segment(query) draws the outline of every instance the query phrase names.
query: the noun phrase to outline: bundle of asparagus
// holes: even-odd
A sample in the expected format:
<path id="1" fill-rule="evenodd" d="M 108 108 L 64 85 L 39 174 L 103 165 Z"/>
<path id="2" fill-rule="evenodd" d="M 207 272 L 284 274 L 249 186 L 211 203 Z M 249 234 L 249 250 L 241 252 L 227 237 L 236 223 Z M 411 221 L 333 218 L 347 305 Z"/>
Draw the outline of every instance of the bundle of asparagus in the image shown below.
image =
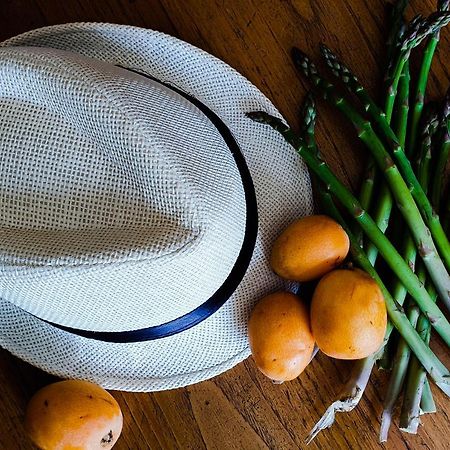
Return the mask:
<path id="1" fill-rule="evenodd" d="M 353 261 L 377 281 L 384 295 L 390 321 L 382 348 L 375 354 L 355 363 L 349 379 L 338 398 L 332 403 L 310 433 L 309 442 L 320 432 L 333 424 L 336 412 L 350 412 L 361 399 L 375 363 L 379 361 L 380 367 L 392 370 L 386 393 L 379 441 L 386 441 L 394 407 L 403 390 L 403 399 L 400 418 L 400 429 L 412 433 L 417 433 L 420 414 L 435 412 L 435 407 L 428 380 L 432 379 L 445 394 L 450 395 L 450 373 L 429 347 L 432 327 L 450 347 L 450 324 L 440 308 L 450 309 L 450 244 L 447 236 L 450 225 L 450 202 L 444 200 L 443 180 L 450 150 L 450 89 L 441 104 L 424 104 L 427 82 L 434 53 L 438 45 L 440 30 L 450 22 L 449 1 L 438 1 L 437 11 L 426 17 L 418 16 L 406 24 L 404 16 L 408 1 L 400 0 L 390 9 L 390 31 L 387 43 L 388 62 L 386 71 L 384 109 L 380 108 L 350 69 L 327 47 L 321 46 L 323 58 L 334 76 L 348 91 L 343 94 L 333 82 L 323 77 L 309 58 L 296 47 L 292 52 L 294 64 L 310 81 L 315 91 L 337 108 L 355 128 L 358 136 L 371 152 L 358 200 L 338 179 L 323 160 L 317 147 L 314 133 L 316 110 L 311 94 L 307 97 L 302 114 L 302 133 L 297 135 L 279 119 L 260 111 L 248 113 L 249 118 L 272 126 L 297 150 L 316 178 L 322 206 L 325 212 L 341 224 L 350 238 Z M 422 41 L 426 41 L 416 85 L 411 85 L 409 70 L 410 54 Z M 378 253 L 396 276 L 386 284 L 378 273 Z M 400 217 L 395 222 L 404 224 L 409 231 L 405 238 L 389 225 L 392 213 Z M 400 336 L 398 340 L 392 338 L 394 327 Z M 402 244 L 394 246 L 389 236 Z"/>

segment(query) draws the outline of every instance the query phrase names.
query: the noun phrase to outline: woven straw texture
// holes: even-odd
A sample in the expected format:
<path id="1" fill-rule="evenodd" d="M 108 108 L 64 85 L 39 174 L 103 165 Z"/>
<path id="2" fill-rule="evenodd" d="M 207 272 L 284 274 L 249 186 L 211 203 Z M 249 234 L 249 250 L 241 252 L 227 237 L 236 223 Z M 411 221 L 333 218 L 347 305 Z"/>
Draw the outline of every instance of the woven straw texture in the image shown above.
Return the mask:
<path id="1" fill-rule="evenodd" d="M 146 391 L 169 389 L 205 380 L 234 366 L 249 355 L 246 328 L 248 314 L 258 297 L 286 285 L 271 272 L 267 261 L 271 245 L 279 231 L 298 216 L 312 213 L 312 197 L 308 172 L 293 150 L 274 132 L 245 118 L 244 112 L 261 108 L 278 116 L 276 109 L 255 87 L 223 62 L 181 41 L 154 31 L 108 24 L 71 24 L 32 31 L 3 43 L 0 52 L 0 69 L 6 76 L 1 86 L 0 114 L 22 119 L 1 124 L 1 135 L 15 136 L 18 141 L 2 143 L 1 155 L 2 175 L 1 194 L 0 251 L 5 261 L 0 287 L 0 345 L 19 357 L 58 376 L 88 379 L 111 389 Z M 258 201 L 259 233 L 251 265 L 235 293 L 218 312 L 192 329 L 167 338 L 137 344 L 111 344 L 78 337 L 54 328 L 22 310 L 38 311 L 41 317 L 63 319 L 70 325 L 96 328 L 101 321 L 103 329 L 129 329 L 138 325 L 148 326 L 193 309 L 224 276 L 241 244 L 244 215 L 243 194 L 236 169 L 217 133 L 188 106 L 156 85 L 143 96 L 143 80 L 97 63 L 75 60 L 51 52 L 8 49 L 12 46 L 37 46 L 65 50 L 144 72 L 174 85 L 202 101 L 224 120 L 240 145 L 252 175 Z M 182 133 L 171 141 L 161 126 L 155 131 L 155 116 L 145 108 L 158 102 L 151 95 L 165 99 L 161 114 L 173 110 L 186 115 L 186 122 L 204 131 L 192 145 L 208 144 L 187 159 L 178 155 Z M 188 284 L 173 271 L 172 293 L 153 292 L 152 303 L 140 301 L 152 288 L 141 280 L 149 277 L 153 261 L 166 261 L 169 266 L 194 261 L 192 276 Z M 127 284 L 127 296 L 119 295 L 114 301 L 109 294 L 99 301 L 99 286 Z M 114 101 L 95 109 L 88 107 L 94 93 L 92 84 Z M 59 179 L 83 205 L 65 204 L 57 184 Z M 15 167 L 26 159 L 27 179 L 19 183 L 6 167 Z M 28 142 L 43 151 L 42 155 L 7 153 L 8 149 L 23 147 Z M 115 114 L 124 103 L 133 105 L 130 124 Z M 142 160 L 142 148 L 165 148 L 153 160 Z M 80 290 L 88 314 L 80 315 L 80 307 L 74 303 L 74 289 Z M 155 200 L 154 192 L 172 192 L 174 205 Z M 54 92 L 55 107 L 39 103 L 43 95 Z M 68 296 L 73 300 L 48 303 L 49 294 Z M 106 305 L 122 308 L 110 322 Z M 64 59 L 65 74 L 51 64 L 59 58 Z M 72 97 L 80 90 L 91 95 L 90 101 Z M 101 118 L 96 130 L 89 118 L 101 111 Z M 188 286 L 194 293 L 185 300 L 180 294 Z M 131 87 L 138 93 L 135 99 L 126 99 Z M 182 123 L 171 116 L 170 130 Z M 193 160 L 199 171 L 182 165 Z M 136 299 L 129 299 L 130 286 L 134 286 Z M 79 227 L 85 217 L 93 227 Z M 69 83 L 70 89 L 62 95 L 60 87 Z M 155 174 L 154 185 L 144 168 Z M 61 276 L 66 292 L 57 285 Z M 38 117 L 45 129 L 35 127 Z M 202 255 L 203 262 L 195 262 L 196 255 Z M 206 170 L 215 161 L 216 170 Z M 159 137 L 165 145 L 155 145 Z M 204 181 L 205 171 L 212 179 Z M 168 309 L 168 297 L 174 299 Z"/>
<path id="2" fill-rule="evenodd" d="M 0 288 L 4 298 L 41 318 L 66 326 L 98 331 L 121 331 L 159 325 L 184 315 L 206 301 L 223 282 L 231 270 L 242 245 L 245 226 L 245 198 L 239 174 L 231 152 L 210 120 L 190 102 L 165 86 L 131 72 L 75 54 L 60 51 L 9 47 L 0 50 L 0 115 L 7 118 L 2 128 L 2 157 L 0 186 L 1 228 L 0 253 L 4 262 L 0 270 Z"/>

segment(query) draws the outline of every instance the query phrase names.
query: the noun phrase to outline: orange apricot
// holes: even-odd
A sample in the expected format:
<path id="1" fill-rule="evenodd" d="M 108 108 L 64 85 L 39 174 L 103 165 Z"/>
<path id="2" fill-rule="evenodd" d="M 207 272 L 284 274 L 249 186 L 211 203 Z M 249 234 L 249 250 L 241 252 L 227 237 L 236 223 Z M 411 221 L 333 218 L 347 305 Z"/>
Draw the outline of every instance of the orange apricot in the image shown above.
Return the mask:
<path id="1" fill-rule="evenodd" d="M 122 429 L 123 419 L 120 407 L 114 397 L 102 388 L 90 382 L 73 380 L 67 380 L 51 384 L 38 391 L 31 399 L 26 410 L 25 425 L 27 432 L 34 444 L 42 450 L 100 450 L 111 449 L 118 439 Z"/>
<path id="2" fill-rule="evenodd" d="M 287 227 L 276 240 L 273 246 L 270 260 L 272 268 L 278 275 L 285 279 L 297 281 L 308 281 L 322 276 L 342 263 L 349 251 L 349 239 L 342 227 L 335 221 L 327 216 L 321 215 L 313 215 L 299 219 Z"/>
<path id="3" fill-rule="evenodd" d="M 314 346 L 314 340 L 310 328 L 308 308 L 300 298 L 289 292 L 280 291 L 264 297 L 257 303 L 250 316 L 248 327 L 250 346 L 255 363 L 260 371 L 275 382 L 283 382 L 297 378 L 309 363 L 311 359 Z"/>
<path id="4" fill-rule="evenodd" d="M 329 356 L 340 359 L 360 359 L 368 356 L 379 349 L 383 341 L 386 329 L 387 321 L 386 307 L 383 295 L 377 283 L 365 272 L 359 269 L 336 269 L 323 277 L 319 282 L 314 292 L 311 305 L 311 325 L 313 335 L 320 350 Z"/>

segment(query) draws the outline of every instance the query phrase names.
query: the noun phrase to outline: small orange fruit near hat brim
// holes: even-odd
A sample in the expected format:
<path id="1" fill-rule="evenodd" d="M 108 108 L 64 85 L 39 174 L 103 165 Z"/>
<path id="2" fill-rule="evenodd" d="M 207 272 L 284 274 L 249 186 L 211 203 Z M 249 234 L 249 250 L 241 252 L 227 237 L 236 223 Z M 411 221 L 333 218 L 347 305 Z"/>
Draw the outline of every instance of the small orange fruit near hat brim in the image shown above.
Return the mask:
<path id="1" fill-rule="evenodd" d="M 299 297 L 289 292 L 280 291 L 269 295 L 261 299 L 252 311 L 248 326 L 249 340 L 254 361 L 260 371 L 275 382 L 282 382 L 291 380 L 299 376 L 310 362 L 314 346 L 314 340 L 311 332 L 308 308 Z"/>
<path id="2" fill-rule="evenodd" d="M 288 226 L 275 241 L 272 250 L 270 262 L 273 271 L 283 278 L 290 280 L 303 282 L 319 278 L 342 263 L 348 254 L 350 244 L 348 236 L 343 229 L 337 222 L 325 215 L 314 215 L 299 219 Z"/>

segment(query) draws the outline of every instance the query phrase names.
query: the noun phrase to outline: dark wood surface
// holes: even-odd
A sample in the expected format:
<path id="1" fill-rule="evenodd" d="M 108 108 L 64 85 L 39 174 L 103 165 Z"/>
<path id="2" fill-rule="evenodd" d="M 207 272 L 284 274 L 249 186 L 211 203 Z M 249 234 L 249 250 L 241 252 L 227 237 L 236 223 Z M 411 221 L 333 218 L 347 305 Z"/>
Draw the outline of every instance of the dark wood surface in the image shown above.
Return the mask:
<path id="1" fill-rule="evenodd" d="M 79 21 L 100 21 L 129 24 L 160 30 L 178 37 L 199 47 L 222 59 L 246 76 L 267 95 L 294 126 L 298 126 L 297 111 L 307 87 L 297 76 L 290 61 L 289 50 L 295 44 L 318 57 L 317 43 L 324 42 L 339 52 L 375 94 L 379 91 L 383 58 L 383 38 L 386 34 L 385 0 L 352 0 L 337 2 L 330 0 L 257 0 L 187 0 L 0 0 L 0 40 L 45 25 Z M 297 380 L 275 387 L 257 371 L 251 359 L 215 379 L 180 390 L 151 394 L 113 393 L 123 409 L 126 425 L 116 449 L 288 449 L 305 448 L 304 438 L 347 376 L 350 365 L 319 355 Z M 393 427 L 387 445 L 380 446 L 377 441 L 386 375 L 375 371 L 360 405 L 352 413 L 339 416 L 333 428 L 322 433 L 309 448 L 322 449 L 372 449 L 379 448 L 402 449 L 449 449 L 449 401 L 433 386 L 439 413 L 426 416 L 417 436 L 402 434 Z M 26 450 L 32 448 L 25 437 L 22 426 L 24 409 L 29 398 L 40 387 L 50 382 L 53 378 L 0 350 L 0 450 Z M 353 133 L 332 109 L 320 103 L 318 139 L 326 159 L 348 185 L 357 189 L 366 151 L 356 143 Z M 440 49 L 433 66 L 430 84 L 431 96 L 442 96 L 449 83 L 449 32 L 444 31 Z M 435 2 L 413 0 L 409 13 L 430 12 Z M 436 339 L 432 346 L 449 367 L 449 354 Z"/>

